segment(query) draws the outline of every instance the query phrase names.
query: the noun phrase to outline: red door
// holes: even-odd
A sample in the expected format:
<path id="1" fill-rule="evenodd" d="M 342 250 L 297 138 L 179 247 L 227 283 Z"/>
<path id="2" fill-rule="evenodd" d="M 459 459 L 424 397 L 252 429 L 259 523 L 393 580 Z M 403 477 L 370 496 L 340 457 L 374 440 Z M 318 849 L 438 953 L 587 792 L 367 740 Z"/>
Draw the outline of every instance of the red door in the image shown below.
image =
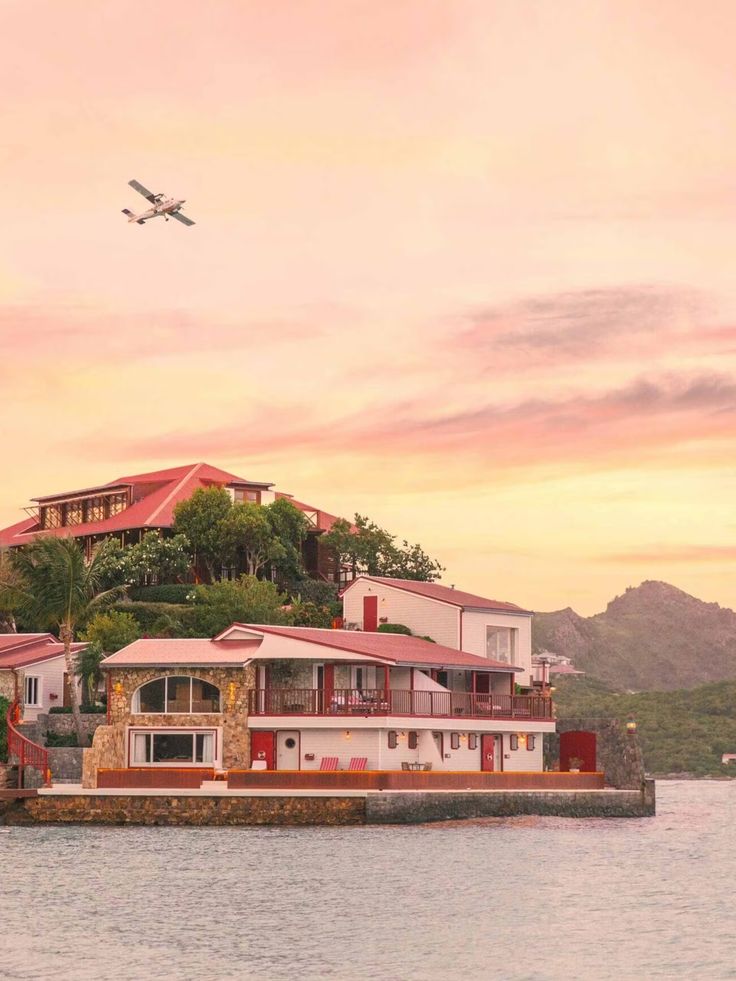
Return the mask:
<path id="1" fill-rule="evenodd" d="M 494 771 L 495 767 L 495 756 L 494 752 L 495 742 L 495 735 L 486 733 L 481 735 L 481 771 Z"/>
<path id="2" fill-rule="evenodd" d="M 265 760 L 267 770 L 275 770 L 275 735 L 273 731 L 253 731 L 251 734 L 251 757 L 252 761 Z"/>
<path id="3" fill-rule="evenodd" d="M 378 597 L 374 595 L 369 596 L 365 596 L 363 600 L 363 627 L 364 631 L 369 631 L 373 632 L 377 631 L 378 621 Z"/>

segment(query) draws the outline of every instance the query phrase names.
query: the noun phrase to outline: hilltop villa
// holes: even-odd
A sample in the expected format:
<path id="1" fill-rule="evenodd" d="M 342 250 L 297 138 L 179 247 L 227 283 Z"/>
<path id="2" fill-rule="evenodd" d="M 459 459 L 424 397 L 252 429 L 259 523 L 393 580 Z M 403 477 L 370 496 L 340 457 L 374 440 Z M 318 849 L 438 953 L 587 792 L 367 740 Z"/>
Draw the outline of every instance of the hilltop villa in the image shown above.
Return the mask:
<path id="1" fill-rule="evenodd" d="M 305 515 L 310 526 L 303 547 L 303 560 L 309 576 L 335 582 L 339 577 L 337 564 L 329 550 L 320 547 L 319 538 L 338 520 L 335 516 L 294 499 L 291 495 L 274 490 L 274 484 L 247 480 L 205 463 L 198 463 L 137 475 L 120 477 L 106 484 L 37 497 L 26 510 L 27 518 L 0 531 L 0 549 L 22 547 L 39 534 L 72 536 L 81 539 L 88 555 L 96 544 L 109 537 L 115 537 L 123 545 L 136 544 L 146 531 L 157 530 L 164 534 L 171 533 L 176 505 L 190 497 L 196 489 L 214 486 L 224 487 L 235 501 L 268 504 L 279 498 L 286 498 Z"/>

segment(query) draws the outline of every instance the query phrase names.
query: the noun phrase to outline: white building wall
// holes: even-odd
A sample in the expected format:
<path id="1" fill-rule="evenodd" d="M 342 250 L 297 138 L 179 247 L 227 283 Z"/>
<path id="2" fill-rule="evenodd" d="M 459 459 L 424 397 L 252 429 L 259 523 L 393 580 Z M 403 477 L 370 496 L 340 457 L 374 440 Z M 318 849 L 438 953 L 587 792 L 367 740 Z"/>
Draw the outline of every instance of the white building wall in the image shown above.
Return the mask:
<path id="1" fill-rule="evenodd" d="M 59 707 L 63 705 L 63 681 L 65 670 L 65 660 L 63 655 L 40 662 L 35 665 L 27 665 L 19 672 L 22 696 L 25 692 L 25 677 L 30 676 L 39 678 L 39 694 L 41 707 L 32 707 L 24 705 L 23 715 L 24 721 L 35 721 L 39 714 L 46 714 L 51 707 Z M 52 694 L 56 695 L 56 699 L 50 699 Z"/>
<path id="2" fill-rule="evenodd" d="M 301 730 L 300 766 L 302 770 L 319 770 L 322 757 L 338 756 L 340 769 L 347 769 L 352 757 L 367 757 L 367 770 L 379 769 L 379 730 L 350 730 L 347 724 L 345 729 L 322 730 L 316 729 Z M 306 760 L 305 755 L 314 754 L 314 760 Z M 349 732 L 350 736 L 345 735 Z"/>
<path id="3" fill-rule="evenodd" d="M 462 629 L 462 649 L 467 652 L 486 657 L 486 627 L 491 626 L 505 627 L 517 631 L 516 636 L 517 648 L 513 658 L 515 664 L 522 667 L 523 671 L 516 674 L 515 682 L 525 685 L 531 684 L 532 669 L 531 658 L 531 616 L 506 614 L 498 612 L 465 610 L 463 614 Z"/>
<path id="4" fill-rule="evenodd" d="M 359 579 L 343 594 L 343 617 L 346 624 L 355 623 L 363 629 L 363 598 L 367 595 L 378 595 L 378 622 L 401 623 L 408 627 L 415 635 L 431 637 L 436 643 L 459 649 L 459 608 L 412 594 L 404 590 L 365 580 Z"/>
<path id="5" fill-rule="evenodd" d="M 511 735 L 505 732 L 502 737 L 503 741 L 503 770 L 516 771 L 528 771 L 537 772 L 543 770 L 543 733 L 534 734 L 535 745 L 533 750 L 528 750 L 526 746 L 520 743 L 519 749 L 515 750 L 510 749 Z"/>

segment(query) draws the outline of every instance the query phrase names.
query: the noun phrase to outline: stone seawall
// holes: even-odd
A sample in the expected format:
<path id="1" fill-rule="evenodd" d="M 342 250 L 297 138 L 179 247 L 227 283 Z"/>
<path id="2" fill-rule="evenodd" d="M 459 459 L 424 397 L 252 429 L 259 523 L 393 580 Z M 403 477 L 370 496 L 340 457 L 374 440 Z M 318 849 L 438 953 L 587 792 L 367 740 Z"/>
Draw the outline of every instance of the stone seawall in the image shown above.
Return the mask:
<path id="1" fill-rule="evenodd" d="M 650 785 L 641 790 L 585 792 L 529 792 L 519 791 L 480 793 L 410 793 L 370 794 L 366 800 L 366 824 L 404 824 L 492 817 L 506 817 L 522 815 L 552 816 L 574 818 L 635 818 L 653 816 L 655 812 L 654 781 L 646 781 Z"/>
<path id="2" fill-rule="evenodd" d="M 583 818 L 637 818 L 654 815 L 654 782 L 648 781 L 642 791 L 579 791 L 557 792 L 536 791 L 448 792 L 369 792 L 364 796 L 208 796 L 179 793 L 148 795 L 144 794 L 102 793 L 43 795 L 16 802 L 7 802 L 4 815 L 0 807 L 0 821 L 8 824 L 71 823 L 106 825 L 192 825 L 196 826 L 307 825 L 415 824 L 439 821 L 531 815 Z"/>
<path id="3" fill-rule="evenodd" d="M 363 798 L 253 797 L 213 797 L 174 795 L 160 796 L 105 796 L 93 795 L 40 796 L 23 800 L 23 807 L 10 808 L 4 819 L 9 824 L 60 823 L 78 823 L 104 825 L 191 825 L 195 826 L 300 825 L 357 825 L 365 823 L 365 802 Z"/>

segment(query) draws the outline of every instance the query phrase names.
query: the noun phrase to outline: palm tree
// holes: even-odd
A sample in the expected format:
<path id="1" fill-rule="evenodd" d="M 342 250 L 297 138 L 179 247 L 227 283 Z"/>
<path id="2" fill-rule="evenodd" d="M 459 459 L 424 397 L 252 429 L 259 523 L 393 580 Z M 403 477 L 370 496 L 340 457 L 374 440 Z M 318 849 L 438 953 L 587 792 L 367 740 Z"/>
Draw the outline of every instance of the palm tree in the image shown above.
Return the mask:
<path id="1" fill-rule="evenodd" d="M 78 689 L 75 682 L 76 668 L 72 647 L 77 626 L 84 621 L 103 603 L 124 591 L 124 587 L 102 590 L 101 585 L 103 570 L 101 561 L 105 551 L 104 545 L 96 550 L 90 562 L 86 562 L 82 548 L 74 538 L 39 537 L 24 548 L 11 554 L 11 567 L 20 582 L 12 588 L 20 597 L 21 611 L 24 618 L 42 627 L 56 630 L 63 645 L 73 718 L 80 747 L 88 743 L 82 727 Z"/>

